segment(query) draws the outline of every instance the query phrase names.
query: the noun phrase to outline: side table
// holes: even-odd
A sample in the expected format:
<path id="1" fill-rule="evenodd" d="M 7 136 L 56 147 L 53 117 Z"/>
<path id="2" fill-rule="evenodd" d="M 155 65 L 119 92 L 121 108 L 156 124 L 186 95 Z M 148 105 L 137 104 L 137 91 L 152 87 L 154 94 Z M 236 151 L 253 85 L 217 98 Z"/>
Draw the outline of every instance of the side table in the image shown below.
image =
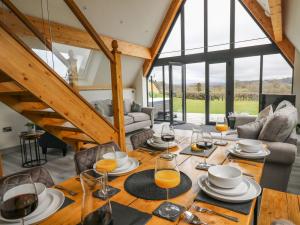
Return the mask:
<path id="1" fill-rule="evenodd" d="M 36 131 L 32 132 L 21 132 L 20 137 L 19 135 L 20 141 L 21 150 L 22 162 L 22 166 L 26 168 L 27 168 L 44 165 L 47 161 L 47 157 L 46 153 L 42 153 L 43 157 L 41 157 L 39 143 L 38 145 L 38 140 L 41 136 L 41 135 L 45 133 L 44 131 Z"/>

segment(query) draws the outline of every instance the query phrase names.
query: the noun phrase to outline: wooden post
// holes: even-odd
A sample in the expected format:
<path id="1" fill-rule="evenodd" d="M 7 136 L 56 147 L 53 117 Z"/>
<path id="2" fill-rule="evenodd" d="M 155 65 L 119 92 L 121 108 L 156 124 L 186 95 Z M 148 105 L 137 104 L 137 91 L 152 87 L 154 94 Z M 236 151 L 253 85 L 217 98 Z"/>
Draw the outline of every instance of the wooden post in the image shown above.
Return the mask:
<path id="1" fill-rule="evenodd" d="M 114 57 L 114 61 L 110 61 L 111 65 L 111 73 L 112 95 L 113 102 L 114 120 L 114 125 L 118 132 L 118 139 L 119 143 L 118 143 L 122 151 L 126 151 L 125 129 L 124 124 L 123 91 L 122 77 L 121 56 L 121 52 L 118 51 L 118 43 L 115 39 L 112 42 L 112 49 L 113 47 L 112 53 Z"/>

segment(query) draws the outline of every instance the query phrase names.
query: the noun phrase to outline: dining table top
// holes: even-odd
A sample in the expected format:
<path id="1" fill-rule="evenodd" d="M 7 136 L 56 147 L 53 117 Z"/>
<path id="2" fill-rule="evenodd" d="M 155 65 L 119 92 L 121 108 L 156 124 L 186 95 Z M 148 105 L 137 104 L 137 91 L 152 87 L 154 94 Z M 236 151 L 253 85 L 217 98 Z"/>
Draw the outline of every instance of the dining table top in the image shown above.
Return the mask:
<path id="1" fill-rule="evenodd" d="M 252 201 L 250 213 L 246 215 L 213 205 L 201 202 L 193 202 L 200 189 L 197 182 L 199 176 L 206 174 L 207 171 L 195 169 L 195 163 L 198 159 L 199 162 L 203 161 L 203 158 L 196 156 L 178 154 L 191 143 L 187 138 L 171 151 L 176 154 L 180 170 L 189 176 L 192 181 L 192 188 L 188 191 L 175 198 L 169 199 L 170 202 L 176 203 L 185 207 L 194 213 L 204 222 L 211 224 L 216 224 L 220 225 L 224 224 L 228 225 L 233 224 L 240 224 L 247 225 L 251 223 L 254 213 L 256 199 Z M 128 176 L 136 172 L 148 169 L 154 169 L 156 159 L 159 155 L 140 149 L 132 151 L 128 152 L 128 155 L 135 158 L 140 161 L 141 165 L 135 170 L 128 174 L 119 177 L 109 182 L 110 185 L 121 190 L 118 194 L 114 195 L 110 200 L 120 203 L 150 214 L 165 200 L 146 200 L 138 198 L 128 193 L 124 188 L 124 183 Z M 66 192 L 63 193 L 75 202 L 60 210 L 39 224 L 46 225 L 68 225 L 80 223 L 81 210 L 82 190 L 78 177 L 72 177 L 59 184 L 66 188 L 79 193 L 75 196 L 71 196 Z M 249 161 L 242 159 L 229 160 L 227 156 L 228 155 L 227 148 L 234 144 L 233 142 L 229 142 L 227 146 L 218 146 L 216 150 L 207 158 L 207 162 L 217 164 L 227 164 L 238 167 L 245 173 L 253 175 L 255 180 L 259 183 L 262 173 L 263 167 L 263 163 L 259 162 Z M 196 212 L 191 209 L 192 204 L 208 208 L 218 212 L 237 217 L 239 219 L 239 223 L 233 222 L 219 216 L 204 213 Z M 153 215 L 146 225 L 165 225 L 178 224 L 183 225 L 188 223 L 181 218 L 174 222 L 163 219 Z M 106 202 L 97 199 L 95 210 L 103 205 Z"/>

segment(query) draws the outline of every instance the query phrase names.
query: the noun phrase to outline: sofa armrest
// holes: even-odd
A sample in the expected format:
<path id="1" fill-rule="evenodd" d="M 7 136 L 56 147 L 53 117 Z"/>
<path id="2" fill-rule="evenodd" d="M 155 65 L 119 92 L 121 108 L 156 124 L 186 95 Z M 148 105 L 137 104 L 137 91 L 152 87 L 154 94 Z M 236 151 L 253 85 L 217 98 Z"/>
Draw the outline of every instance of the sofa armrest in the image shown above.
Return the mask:
<path id="1" fill-rule="evenodd" d="M 255 116 L 246 115 L 244 116 L 240 115 L 242 116 L 234 116 L 235 118 L 235 129 L 238 125 L 239 126 L 252 122 L 254 122 L 255 121 L 257 117 Z"/>
<path id="2" fill-rule="evenodd" d="M 292 133 L 290 135 L 285 142 L 286 143 L 293 144 L 297 146 L 297 142 L 298 142 L 297 136 L 296 129 L 293 129 Z"/>
<path id="3" fill-rule="evenodd" d="M 266 159 L 266 162 L 271 163 L 275 163 L 289 165 L 293 164 L 295 160 L 297 152 L 297 148 L 295 145 L 287 143 L 279 142 L 264 142 L 268 145 L 267 146 L 271 153 Z"/>
<path id="4" fill-rule="evenodd" d="M 145 113 L 149 115 L 151 120 L 151 124 L 153 127 L 154 121 L 154 107 L 142 107 L 141 112 Z"/>

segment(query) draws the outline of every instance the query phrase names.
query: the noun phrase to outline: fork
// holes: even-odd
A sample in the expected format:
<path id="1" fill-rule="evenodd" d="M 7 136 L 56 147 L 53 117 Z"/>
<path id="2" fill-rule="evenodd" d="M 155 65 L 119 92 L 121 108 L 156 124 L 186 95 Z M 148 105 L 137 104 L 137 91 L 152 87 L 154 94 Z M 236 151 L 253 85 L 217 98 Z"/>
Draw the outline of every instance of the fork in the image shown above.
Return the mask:
<path id="1" fill-rule="evenodd" d="M 78 194 L 77 192 L 70 190 L 60 185 L 55 185 L 54 187 L 61 190 L 66 191 L 69 195 L 74 196 Z"/>
<path id="2" fill-rule="evenodd" d="M 201 221 L 198 216 L 189 211 L 185 211 L 183 214 L 183 215 L 185 219 L 189 224 L 198 225 L 209 225 L 206 223 Z"/>
<path id="3" fill-rule="evenodd" d="M 197 211 L 203 213 L 207 213 L 217 215 L 227 219 L 235 222 L 239 222 L 239 219 L 236 217 L 231 216 L 221 213 L 214 211 L 210 209 L 201 207 L 196 205 L 194 205 L 193 208 Z"/>

